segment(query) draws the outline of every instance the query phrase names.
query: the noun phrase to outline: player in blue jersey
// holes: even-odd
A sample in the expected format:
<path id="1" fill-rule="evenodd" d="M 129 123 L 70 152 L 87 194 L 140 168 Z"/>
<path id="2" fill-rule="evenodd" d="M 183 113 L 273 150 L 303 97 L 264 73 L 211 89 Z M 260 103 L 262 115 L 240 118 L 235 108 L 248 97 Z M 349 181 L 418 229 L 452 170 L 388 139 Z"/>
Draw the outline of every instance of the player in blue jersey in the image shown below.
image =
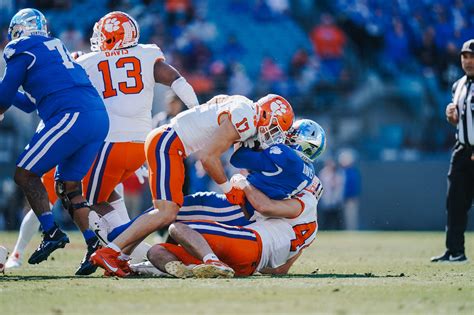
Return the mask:
<path id="1" fill-rule="evenodd" d="M 104 104 L 96 90 L 90 82 L 84 69 L 75 63 L 61 41 L 48 35 L 46 19 L 42 13 L 34 9 L 22 9 L 12 18 L 8 31 L 9 43 L 4 50 L 4 58 L 7 64 L 4 76 L 0 84 L 0 114 L 3 114 L 12 104 L 28 113 L 36 109 L 44 124 L 35 134 L 18 159 L 14 179 L 21 188 L 40 222 L 43 233 L 43 239 L 40 245 L 29 259 L 29 264 L 37 264 L 46 259 L 55 249 L 64 247 L 69 241 L 67 235 L 58 228 L 54 221 L 45 188 L 41 181 L 41 176 L 52 168 L 57 166 L 55 175 L 56 191 L 63 204 L 81 230 L 89 246 L 98 241 L 88 226 L 88 218 L 89 206 L 81 193 L 81 181 L 91 165 L 108 132 L 109 122 Z M 20 85 L 25 92 L 18 92 Z"/>

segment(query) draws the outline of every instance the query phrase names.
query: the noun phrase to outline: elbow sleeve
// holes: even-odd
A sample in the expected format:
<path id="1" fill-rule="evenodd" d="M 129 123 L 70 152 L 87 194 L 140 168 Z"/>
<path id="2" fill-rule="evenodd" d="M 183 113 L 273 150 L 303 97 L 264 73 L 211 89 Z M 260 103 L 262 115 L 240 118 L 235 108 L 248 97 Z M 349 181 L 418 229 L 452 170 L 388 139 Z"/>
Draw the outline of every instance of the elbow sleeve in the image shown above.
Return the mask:
<path id="1" fill-rule="evenodd" d="M 186 80 L 184 77 L 180 77 L 174 81 L 171 85 L 171 88 L 174 92 L 183 102 L 188 108 L 191 108 L 195 106 L 199 105 L 199 103 L 196 95 L 192 87 Z"/>

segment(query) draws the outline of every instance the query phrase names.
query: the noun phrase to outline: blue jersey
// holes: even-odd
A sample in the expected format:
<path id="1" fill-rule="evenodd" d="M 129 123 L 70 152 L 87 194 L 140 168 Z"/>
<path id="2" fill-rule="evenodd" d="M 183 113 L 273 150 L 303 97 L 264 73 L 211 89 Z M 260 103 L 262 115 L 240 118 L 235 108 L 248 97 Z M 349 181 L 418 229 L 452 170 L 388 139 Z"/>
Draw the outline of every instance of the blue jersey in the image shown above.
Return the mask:
<path id="1" fill-rule="evenodd" d="M 36 36 L 22 37 L 9 43 L 4 50 L 4 58 L 7 64 L 7 71 L 14 82 L 9 82 L 6 74 L 2 84 L 10 84 L 9 90 L 17 90 L 20 84 L 36 108 L 40 117 L 45 121 L 57 114 L 71 112 L 84 112 L 98 110 L 105 110 L 104 104 L 96 90 L 92 85 L 85 71 L 79 64 L 75 63 L 67 50 L 59 39 L 34 35 Z M 13 100 L 3 100 L 2 105 Z"/>
<path id="2" fill-rule="evenodd" d="M 232 165 L 238 168 L 245 168 L 251 172 L 246 179 L 255 187 L 264 193 L 268 198 L 279 200 L 291 197 L 299 192 L 312 183 L 314 175 L 314 167 L 310 164 L 303 161 L 293 149 L 283 144 L 276 144 L 262 151 L 254 151 L 248 148 L 241 148 L 234 153 L 230 161 Z M 246 207 L 248 211 L 253 212 L 254 208 L 247 200 Z"/>

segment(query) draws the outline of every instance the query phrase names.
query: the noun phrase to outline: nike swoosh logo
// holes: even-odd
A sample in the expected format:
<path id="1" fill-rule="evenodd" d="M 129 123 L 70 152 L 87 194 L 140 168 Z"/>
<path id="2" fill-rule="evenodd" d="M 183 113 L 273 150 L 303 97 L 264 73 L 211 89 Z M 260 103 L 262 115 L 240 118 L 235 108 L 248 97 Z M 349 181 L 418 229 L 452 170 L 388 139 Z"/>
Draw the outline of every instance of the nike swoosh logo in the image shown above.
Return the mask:
<path id="1" fill-rule="evenodd" d="M 282 174 L 283 169 L 277 165 L 276 164 L 277 168 L 277 171 L 273 172 L 266 172 L 262 171 L 261 173 L 266 176 L 275 176 L 280 174 L 281 172 Z"/>
<path id="2" fill-rule="evenodd" d="M 463 256 L 464 255 L 455 256 L 455 257 L 451 255 L 449 257 L 450 262 L 451 261 L 455 261 L 460 260 Z"/>
<path id="3" fill-rule="evenodd" d="M 99 229 L 95 229 L 94 232 L 97 237 L 102 243 L 107 244 L 108 242 L 102 238 L 100 234 L 101 232 L 101 230 Z"/>
<path id="4" fill-rule="evenodd" d="M 109 270 L 115 273 L 118 269 L 119 268 L 114 268 L 108 264 L 106 260 L 103 260 L 104 263 L 108 269 L 111 269 Z"/>
<path id="5" fill-rule="evenodd" d="M 48 236 L 51 238 L 53 238 L 56 234 L 58 230 L 57 228 L 53 233 Z"/>

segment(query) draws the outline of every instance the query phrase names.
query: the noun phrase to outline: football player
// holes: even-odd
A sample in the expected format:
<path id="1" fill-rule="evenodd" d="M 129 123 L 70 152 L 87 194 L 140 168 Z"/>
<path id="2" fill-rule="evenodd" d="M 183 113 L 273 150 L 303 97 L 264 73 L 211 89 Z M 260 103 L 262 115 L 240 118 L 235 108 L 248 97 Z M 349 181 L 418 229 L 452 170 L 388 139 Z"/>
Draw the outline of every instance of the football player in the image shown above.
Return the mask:
<path id="1" fill-rule="evenodd" d="M 293 149 L 281 144 L 275 144 L 262 151 L 252 151 L 242 147 L 231 157 L 231 162 L 239 162 L 241 166 L 248 167 L 250 172 L 246 179 L 240 175 L 234 175 L 231 182 L 244 180 L 257 187 L 266 195 L 277 200 L 293 197 L 304 188 L 311 190 L 318 190 L 319 181 L 314 175 L 313 167 L 311 163 L 324 151 L 326 143 L 324 130 L 315 122 L 307 119 L 303 119 L 295 122 L 291 131 L 288 136 L 289 144 Z M 184 202 L 178 213 L 176 221 L 195 220 L 206 220 L 215 221 L 229 225 L 244 226 L 254 222 L 256 214 L 249 220 L 248 213 L 254 214 L 255 209 L 251 201 L 246 198 L 245 206 L 234 205 L 227 201 L 225 196 L 210 192 L 203 192 L 184 197 Z M 131 223 L 113 229 L 107 238 L 111 241 L 131 224 Z M 243 158 L 248 158 L 253 160 L 244 165 Z M 276 210 L 271 206 L 259 205 L 273 210 L 272 215 Z M 242 211 L 243 209 L 247 214 L 247 218 Z"/>
<path id="2" fill-rule="evenodd" d="M 78 57 L 77 62 L 84 67 L 91 81 L 103 99 L 110 119 L 109 132 L 99 151 L 98 156 L 83 181 L 83 189 L 88 202 L 95 208 L 110 207 L 118 211 L 120 223 L 124 223 L 130 220 L 123 198 L 114 192 L 114 188 L 139 169 L 145 163 L 145 152 L 144 145 L 147 134 L 152 130 L 152 118 L 151 114 L 155 84 L 159 83 L 169 86 L 188 108 L 198 105 L 198 100 L 193 89 L 181 74 L 166 62 L 164 55 L 159 47 L 153 44 L 139 44 L 140 31 L 137 22 L 129 15 L 123 12 L 115 11 L 105 15 L 95 24 L 91 41 L 92 52 Z M 76 272 L 77 275 L 88 275 L 98 268 L 89 262 L 90 255 L 98 249 L 99 241 L 90 246 L 80 266 Z M 146 246 L 141 248 L 144 255 L 148 249 Z"/>
<path id="3" fill-rule="evenodd" d="M 3 79 L 0 83 L 0 115 L 12 105 L 28 110 L 36 109 L 44 124 L 35 134 L 18 159 L 14 179 L 21 188 L 40 222 L 44 234 L 42 242 L 29 259 L 29 264 L 37 264 L 45 260 L 55 249 L 64 247 L 69 241 L 67 235 L 58 228 L 53 219 L 47 193 L 40 177 L 52 168 L 57 166 L 55 177 L 56 193 L 82 232 L 87 243 L 96 236 L 88 227 L 87 214 L 90 208 L 81 191 L 81 180 L 87 172 L 107 134 L 109 126 L 109 121 L 104 104 L 83 68 L 74 61 L 60 40 L 49 36 L 46 19 L 42 13 L 34 9 L 24 9 L 16 13 L 9 24 L 8 37 L 10 41 L 4 50 L 4 57 L 7 65 Z M 21 85 L 26 93 L 17 92 Z"/>
<path id="4" fill-rule="evenodd" d="M 241 276 L 251 275 L 256 271 L 268 273 L 286 273 L 305 247 L 309 246 L 314 239 L 317 231 L 316 206 L 322 192 L 322 187 L 318 178 L 314 176 L 311 183 L 298 193 L 283 200 L 275 200 L 268 198 L 274 186 L 282 186 L 283 181 L 270 182 L 273 176 L 266 175 L 268 180 L 262 188 L 270 193 L 265 193 L 254 186 L 259 180 L 252 179 L 251 175 L 258 172 L 252 172 L 246 179 L 242 177 L 233 184 L 244 189 L 247 201 L 246 205 L 253 205 L 256 212 L 254 216 L 255 222 L 241 226 L 230 226 L 218 222 L 204 221 L 185 221 L 170 225 L 170 236 L 180 245 L 168 244 L 155 245 L 148 253 L 149 260 L 161 270 L 178 277 L 185 277 L 193 275 L 199 277 L 230 277 L 234 275 Z M 291 145 L 306 163 L 312 161 L 323 152 L 325 144 L 324 132 L 314 121 L 302 120 L 295 123 L 295 127 L 290 137 Z M 191 272 L 185 265 L 197 265 Z M 216 216 L 216 220 L 220 220 L 220 216 Z M 291 156 L 291 152 L 284 155 Z"/>
<path id="5" fill-rule="evenodd" d="M 149 168 L 149 182 L 152 193 L 154 209 L 139 217 L 107 247 L 99 250 L 91 257 L 91 261 L 110 272 L 125 275 L 119 267 L 127 262 L 123 259 L 118 259 L 122 251 L 128 253 L 135 244 L 154 231 L 168 225 L 174 221 L 184 198 L 182 191 L 182 187 L 184 180 L 184 158 L 193 153 L 198 153 L 198 157 L 209 175 L 221 188 L 230 202 L 237 205 L 244 201 L 244 195 L 243 191 L 233 187 L 227 179 L 220 158 L 234 143 L 246 141 L 254 137 L 258 138 L 261 143 L 270 143 L 283 136 L 285 132 L 291 127 L 294 117 L 292 107 L 282 96 L 271 94 L 262 98 L 255 103 L 242 96 L 216 96 L 207 103 L 180 113 L 172 119 L 170 124 L 153 130 L 148 136 L 146 142 L 146 155 Z"/>

